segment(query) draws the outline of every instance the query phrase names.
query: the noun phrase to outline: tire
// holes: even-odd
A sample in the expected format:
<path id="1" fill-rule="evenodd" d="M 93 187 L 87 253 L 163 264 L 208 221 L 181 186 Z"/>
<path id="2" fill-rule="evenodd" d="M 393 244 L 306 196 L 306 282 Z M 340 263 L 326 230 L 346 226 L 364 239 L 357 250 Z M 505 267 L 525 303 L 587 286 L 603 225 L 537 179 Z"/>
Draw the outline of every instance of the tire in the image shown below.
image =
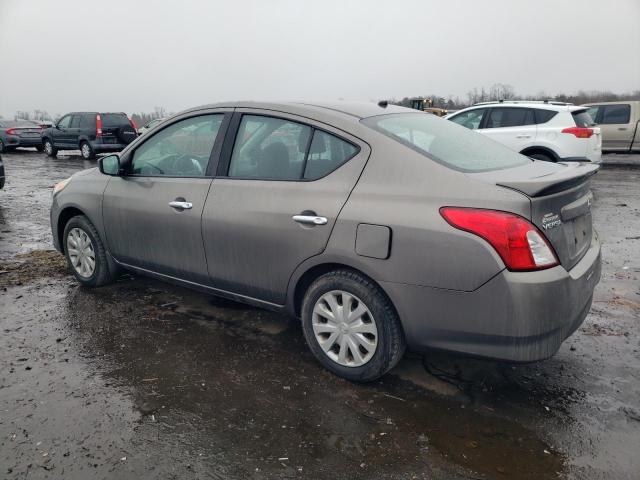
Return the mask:
<path id="1" fill-rule="evenodd" d="M 58 152 L 58 149 L 54 147 L 53 143 L 49 139 L 45 139 L 43 143 L 43 149 L 46 155 L 50 157 L 56 157 Z"/>
<path id="2" fill-rule="evenodd" d="M 398 315 L 390 301 L 381 289 L 369 279 L 358 273 L 348 270 L 337 270 L 321 276 L 312 283 L 306 292 L 303 300 L 301 316 L 303 331 L 307 344 L 318 361 L 328 370 L 341 377 L 354 382 L 368 382 L 378 379 L 395 366 L 402 357 L 406 347 L 405 340 Z M 340 325 L 337 329 L 325 331 L 333 322 L 327 317 L 314 312 L 331 310 L 330 299 L 338 300 L 338 312 L 340 295 L 343 308 L 351 296 L 350 310 L 353 314 L 366 309 L 366 313 L 350 322 L 334 322 Z M 363 339 L 370 345 L 375 343 L 375 347 L 366 349 L 361 340 L 353 341 L 357 337 Z M 360 344 L 364 350 L 360 350 L 358 359 L 352 352 L 353 345 L 360 349 Z M 338 345 L 344 337 L 349 339 L 346 344 Z M 324 348 L 319 344 L 323 338 L 326 342 Z M 356 332 L 349 332 L 355 326 L 360 329 Z M 348 352 L 342 356 L 343 348 Z"/>
<path id="3" fill-rule="evenodd" d="M 4 143 L 0 138 L 0 153 L 5 153 L 7 151 Z"/>
<path id="4" fill-rule="evenodd" d="M 89 160 L 95 158 L 95 152 L 89 143 L 85 141 L 84 141 L 80 143 L 80 149 L 82 157 L 86 160 Z"/>
<path id="5" fill-rule="evenodd" d="M 554 158 L 547 154 L 541 153 L 535 153 L 527 156 L 531 157 L 530 158 L 549 162 L 553 162 L 557 161 Z"/>
<path id="6" fill-rule="evenodd" d="M 70 269 L 78 281 L 82 286 L 94 288 L 112 283 L 117 278 L 117 271 L 111 268 L 107 257 L 107 253 L 97 231 L 88 218 L 80 214 L 70 219 L 64 227 L 63 244 L 65 255 Z M 93 270 L 83 268 L 83 263 L 82 259 L 72 253 L 82 250 L 87 253 L 84 258 L 93 257 Z M 84 265 L 88 266 L 92 263 L 88 261 Z M 88 239 L 90 244 L 85 243 Z"/>

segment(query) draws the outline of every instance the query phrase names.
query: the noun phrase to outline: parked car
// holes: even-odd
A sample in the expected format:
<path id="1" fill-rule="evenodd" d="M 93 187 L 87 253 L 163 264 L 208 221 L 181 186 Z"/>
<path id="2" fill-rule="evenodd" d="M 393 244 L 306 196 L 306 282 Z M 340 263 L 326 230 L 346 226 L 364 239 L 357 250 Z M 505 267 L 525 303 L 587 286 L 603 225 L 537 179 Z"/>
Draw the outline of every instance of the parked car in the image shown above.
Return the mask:
<path id="1" fill-rule="evenodd" d="M 590 179 L 600 166 L 584 163 L 554 163 L 535 161 L 454 123 L 413 110 L 385 104 L 242 103 L 205 106 L 180 113 L 126 147 L 121 154 L 100 158 L 96 169 L 85 170 L 54 186 L 50 220 L 56 248 L 65 254 L 71 270 L 80 284 L 93 288 L 110 283 L 124 269 L 299 317 L 309 346 L 316 358 L 331 371 L 353 381 L 375 380 L 395 365 L 407 347 L 416 350 L 435 348 L 518 362 L 542 360 L 554 354 L 562 342 L 581 325 L 590 307 L 594 288 L 600 277 L 600 241 L 592 226 Z"/>
<path id="2" fill-rule="evenodd" d="M 5 172 L 4 165 L 1 154 L 0 156 L 0 189 L 3 189 L 5 184 Z"/>
<path id="3" fill-rule="evenodd" d="M 515 151 L 535 159 L 554 162 L 563 161 L 588 161 L 596 163 L 601 162 L 601 140 L 600 129 L 593 126 L 594 122 L 587 112 L 586 108 L 558 102 L 533 102 L 506 101 L 481 103 L 459 111 L 445 118 L 483 134 L 505 145 Z"/>
<path id="4" fill-rule="evenodd" d="M 20 120 L 16 121 L 0 120 L 0 153 L 12 150 L 19 147 L 23 147 L 36 148 L 42 152 L 41 133 L 41 129 L 29 121 Z"/>
<path id="5" fill-rule="evenodd" d="M 149 122 L 145 125 L 139 128 L 138 129 L 138 134 L 141 135 L 150 130 L 154 128 L 165 120 L 167 119 L 163 117 L 164 118 L 160 118 L 154 119 Z"/>
<path id="6" fill-rule="evenodd" d="M 80 150 L 83 158 L 88 159 L 94 158 L 96 153 L 109 152 L 117 152 L 123 149 L 137 137 L 137 132 L 135 126 L 125 113 L 74 112 L 63 116 L 54 127 L 42 131 L 41 145 L 48 156 L 55 157 L 60 150 Z"/>
<path id="7" fill-rule="evenodd" d="M 640 101 L 621 101 L 619 102 L 606 102 L 584 105 L 590 115 L 601 130 L 602 134 L 602 147 L 603 151 L 619 152 L 640 152 Z"/>

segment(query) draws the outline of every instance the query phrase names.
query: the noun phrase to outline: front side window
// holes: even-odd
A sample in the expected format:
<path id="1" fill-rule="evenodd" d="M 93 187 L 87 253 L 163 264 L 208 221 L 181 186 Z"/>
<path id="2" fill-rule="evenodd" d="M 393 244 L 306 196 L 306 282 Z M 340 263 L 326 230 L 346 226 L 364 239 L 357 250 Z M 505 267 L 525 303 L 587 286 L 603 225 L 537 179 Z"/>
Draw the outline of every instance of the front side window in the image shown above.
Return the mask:
<path id="1" fill-rule="evenodd" d="M 71 119 L 71 115 L 68 115 L 64 117 L 58 122 L 58 127 L 61 128 L 68 128 L 70 124 Z"/>
<path id="2" fill-rule="evenodd" d="M 535 124 L 535 122 L 532 110 L 527 108 L 493 108 L 490 112 L 485 128 L 502 128 L 522 126 Z"/>
<path id="3" fill-rule="evenodd" d="M 510 168 L 527 164 L 532 160 L 515 152 L 495 141 L 448 121 L 435 116 L 416 113 L 414 114 L 395 114 L 375 116 L 361 120 L 362 123 L 435 161 L 455 170 L 466 172 L 479 172 Z"/>
<path id="4" fill-rule="evenodd" d="M 602 115 L 601 124 L 628 124 L 630 120 L 630 105 L 626 104 L 619 105 L 605 105 L 601 107 L 603 110 Z"/>
<path id="5" fill-rule="evenodd" d="M 479 128 L 482 121 L 482 118 L 487 109 L 480 108 L 482 109 L 476 109 L 461 113 L 457 115 L 450 118 L 451 121 L 458 124 L 470 129 L 475 130 Z"/>
<path id="6" fill-rule="evenodd" d="M 189 118 L 178 122 L 158 132 L 137 148 L 134 152 L 131 171 L 132 175 L 153 176 L 188 177 L 205 176 L 211 153 L 224 116 L 223 114 L 213 114 Z"/>

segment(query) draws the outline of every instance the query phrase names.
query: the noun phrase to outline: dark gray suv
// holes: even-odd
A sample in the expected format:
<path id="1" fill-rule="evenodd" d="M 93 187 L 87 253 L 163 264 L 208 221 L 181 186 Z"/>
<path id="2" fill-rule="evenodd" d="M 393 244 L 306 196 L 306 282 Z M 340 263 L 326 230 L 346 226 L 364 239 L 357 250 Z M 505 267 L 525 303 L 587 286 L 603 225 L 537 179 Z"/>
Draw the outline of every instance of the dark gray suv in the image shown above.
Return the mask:
<path id="1" fill-rule="evenodd" d="M 94 158 L 96 153 L 107 152 L 117 152 L 122 150 L 137 137 L 137 131 L 134 124 L 125 113 L 74 112 L 63 116 L 54 126 L 43 131 L 42 136 L 42 145 L 46 154 L 54 158 L 59 150 L 80 150 L 83 158 L 88 159 Z"/>

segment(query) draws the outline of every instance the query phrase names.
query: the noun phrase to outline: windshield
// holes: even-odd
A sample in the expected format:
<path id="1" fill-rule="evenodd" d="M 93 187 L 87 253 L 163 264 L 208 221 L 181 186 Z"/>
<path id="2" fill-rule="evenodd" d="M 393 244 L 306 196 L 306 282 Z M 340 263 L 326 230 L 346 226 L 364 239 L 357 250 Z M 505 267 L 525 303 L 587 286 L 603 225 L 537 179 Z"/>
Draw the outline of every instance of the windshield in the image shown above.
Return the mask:
<path id="1" fill-rule="evenodd" d="M 361 120 L 362 123 L 386 135 L 404 145 L 450 168 L 465 172 L 480 172 L 510 168 L 529 163 L 530 159 L 511 150 L 497 142 L 448 120 L 442 119 L 434 115 L 417 113 L 407 113 L 376 116 Z"/>

